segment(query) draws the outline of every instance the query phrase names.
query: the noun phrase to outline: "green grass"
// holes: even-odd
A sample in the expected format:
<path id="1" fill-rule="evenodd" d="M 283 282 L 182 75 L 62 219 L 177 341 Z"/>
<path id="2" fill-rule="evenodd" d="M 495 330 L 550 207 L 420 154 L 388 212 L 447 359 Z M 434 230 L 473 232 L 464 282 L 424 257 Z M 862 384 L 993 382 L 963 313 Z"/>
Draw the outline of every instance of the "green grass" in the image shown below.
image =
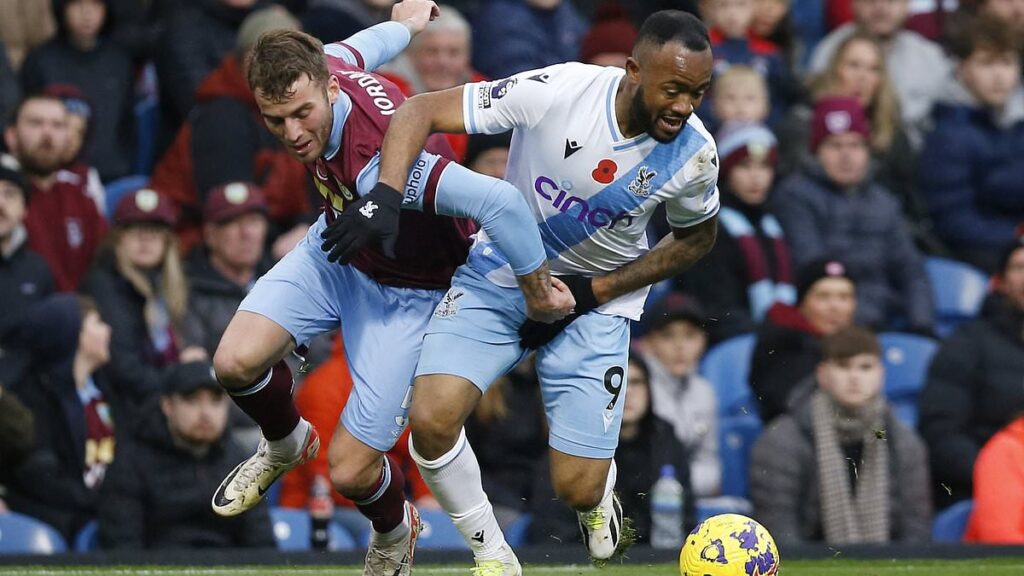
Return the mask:
<path id="1" fill-rule="evenodd" d="M 881 576 L 912 575 L 945 576 L 1004 576 L 1024 574 L 1024 559 L 1006 559 L 947 561 L 925 560 L 873 561 L 838 560 L 807 562 L 784 562 L 779 576 Z M 7 576 L 269 576 L 360 576 L 361 567 L 289 567 L 275 566 L 241 567 L 11 567 L 0 566 L 0 575 Z M 626 564 L 598 569 L 590 566 L 525 566 L 524 576 L 678 576 L 677 568 L 672 565 L 634 565 Z M 468 566 L 439 566 L 419 565 L 414 571 L 414 576 L 430 576 L 469 575 Z"/>

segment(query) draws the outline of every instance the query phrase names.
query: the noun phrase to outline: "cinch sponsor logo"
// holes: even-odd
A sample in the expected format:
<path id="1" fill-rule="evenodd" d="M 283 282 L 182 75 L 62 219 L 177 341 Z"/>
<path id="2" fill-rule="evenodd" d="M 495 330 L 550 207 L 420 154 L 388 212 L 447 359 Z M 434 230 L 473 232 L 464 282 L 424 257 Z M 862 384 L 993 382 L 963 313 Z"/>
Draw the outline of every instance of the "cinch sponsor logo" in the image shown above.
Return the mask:
<path id="1" fill-rule="evenodd" d="M 373 104 L 379 109 L 381 114 L 385 116 L 389 116 L 395 113 L 396 107 L 394 103 L 387 94 L 384 88 L 376 78 L 366 72 L 352 71 L 342 71 L 338 73 L 355 81 L 373 100 Z"/>
<path id="2" fill-rule="evenodd" d="M 563 213 L 568 213 L 573 209 L 579 222 L 587 221 L 596 228 L 608 227 L 613 230 L 621 220 L 626 220 L 626 226 L 632 225 L 633 219 L 625 210 L 613 215 L 611 211 L 603 208 L 592 208 L 587 201 L 576 196 L 571 196 L 564 190 L 560 189 L 554 180 L 545 176 L 541 176 L 536 179 L 534 187 L 535 192 L 550 203 L 556 209 Z"/>

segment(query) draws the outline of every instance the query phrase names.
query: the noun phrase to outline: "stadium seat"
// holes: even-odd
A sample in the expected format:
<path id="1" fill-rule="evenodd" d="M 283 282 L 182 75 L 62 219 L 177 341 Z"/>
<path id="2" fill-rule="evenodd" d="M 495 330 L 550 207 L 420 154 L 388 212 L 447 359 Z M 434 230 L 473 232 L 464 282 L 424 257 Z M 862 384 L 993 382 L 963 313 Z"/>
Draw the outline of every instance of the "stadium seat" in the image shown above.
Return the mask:
<path id="1" fill-rule="evenodd" d="M 94 520 L 89 522 L 80 529 L 74 538 L 73 549 L 76 552 L 88 552 L 98 549 L 98 522 Z"/>
<path id="2" fill-rule="evenodd" d="M 0 554 L 49 554 L 65 552 L 67 547 L 63 538 L 54 528 L 43 522 L 31 517 L 16 513 L 10 512 L 0 514 Z"/>
<path id="3" fill-rule="evenodd" d="M 420 513 L 424 526 L 416 546 L 421 549 L 470 549 L 461 534 L 454 525 L 447 513 L 442 510 L 421 509 Z"/>
<path id="4" fill-rule="evenodd" d="M 973 507 L 973 500 L 965 500 L 957 503 L 936 515 L 933 523 L 932 538 L 934 542 L 959 542 L 963 539 Z"/>
<path id="5" fill-rule="evenodd" d="M 947 259 L 931 257 L 926 259 L 925 266 L 932 288 L 936 317 L 936 332 L 943 337 L 947 336 L 960 324 L 977 316 L 988 290 L 989 279 L 982 272 L 967 264 Z"/>
<path id="6" fill-rule="evenodd" d="M 743 498 L 748 497 L 748 469 L 750 449 L 762 431 L 762 424 L 758 416 L 748 415 L 722 417 L 719 423 L 719 453 L 722 465 L 722 480 L 721 495 Z"/>
<path id="7" fill-rule="evenodd" d="M 912 429 L 916 428 L 917 420 L 917 401 L 919 393 L 925 382 L 928 368 L 938 347 L 938 343 L 929 338 L 913 334 L 893 333 L 882 333 L 879 337 L 886 374 L 885 383 L 885 394 L 897 418 Z"/>
<path id="8" fill-rule="evenodd" d="M 125 195 L 147 185 L 149 180 L 148 176 L 142 175 L 132 175 L 105 184 L 107 215 L 113 215 L 118 201 Z"/>
<path id="9" fill-rule="evenodd" d="M 308 512 L 303 509 L 297 509 L 277 507 L 271 507 L 270 514 L 275 538 L 279 550 L 288 551 L 302 551 L 311 549 L 311 522 Z"/>
<path id="10" fill-rule="evenodd" d="M 701 362 L 700 374 L 710 382 L 715 391 L 719 405 L 719 416 L 724 417 L 754 415 L 758 413 L 757 404 L 749 385 L 749 375 L 751 359 L 757 338 L 752 333 L 731 338 L 720 343 L 709 350 Z"/>
<path id="11" fill-rule="evenodd" d="M 332 521 L 329 525 L 329 539 L 328 548 L 332 551 L 341 551 L 354 550 L 359 548 L 353 535 L 340 524 Z"/>
<path id="12" fill-rule="evenodd" d="M 526 543 L 526 539 L 532 519 L 532 515 L 528 513 L 524 513 L 517 517 L 513 522 L 508 525 L 504 531 L 507 543 L 514 548 L 518 547 Z"/>

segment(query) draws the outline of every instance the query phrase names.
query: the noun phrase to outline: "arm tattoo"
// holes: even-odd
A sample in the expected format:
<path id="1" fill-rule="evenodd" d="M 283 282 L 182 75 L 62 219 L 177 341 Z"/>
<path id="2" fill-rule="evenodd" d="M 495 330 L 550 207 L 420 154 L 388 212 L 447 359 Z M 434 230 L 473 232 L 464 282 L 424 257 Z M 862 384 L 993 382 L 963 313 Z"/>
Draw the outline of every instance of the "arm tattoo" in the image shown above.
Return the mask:
<path id="1" fill-rule="evenodd" d="M 521 290 L 528 301 L 536 301 L 545 299 L 552 286 L 549 267 L 546 261 L 540 268 L 528 274 L 516 277 Z"/>

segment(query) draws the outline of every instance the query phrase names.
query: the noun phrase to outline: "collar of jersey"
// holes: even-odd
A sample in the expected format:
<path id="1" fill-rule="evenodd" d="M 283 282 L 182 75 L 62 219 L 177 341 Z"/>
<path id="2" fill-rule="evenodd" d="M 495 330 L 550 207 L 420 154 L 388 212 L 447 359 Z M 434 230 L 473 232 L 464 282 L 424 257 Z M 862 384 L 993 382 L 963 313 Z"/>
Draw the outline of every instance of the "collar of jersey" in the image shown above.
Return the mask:
<path id="1" fill-rule="evenodd" d="M 333 115 L 332 126 L 328 141 L 327 147 L 323 156 L 325 160 L 332 160 L 340 149 L 344 124 L 351 109 L 351 100 L 345 92 L 341 91 L 333 106 Z"/>
<path id="2" fill-rule="evenodd" d="M 626 71 L 615 68 L 613 73 L 609 75 L 612 77 L 607 91 L 606 104 L 606 115 L 608 126 L 613 143 L 613 149 L 617 151 L 629 148 L 640 144 L 647 140 L 650 136 L 645 132 L 628 139 L 623 136 L 619 130 L 615 113 L 615 99 L 618 87 Z"/>

